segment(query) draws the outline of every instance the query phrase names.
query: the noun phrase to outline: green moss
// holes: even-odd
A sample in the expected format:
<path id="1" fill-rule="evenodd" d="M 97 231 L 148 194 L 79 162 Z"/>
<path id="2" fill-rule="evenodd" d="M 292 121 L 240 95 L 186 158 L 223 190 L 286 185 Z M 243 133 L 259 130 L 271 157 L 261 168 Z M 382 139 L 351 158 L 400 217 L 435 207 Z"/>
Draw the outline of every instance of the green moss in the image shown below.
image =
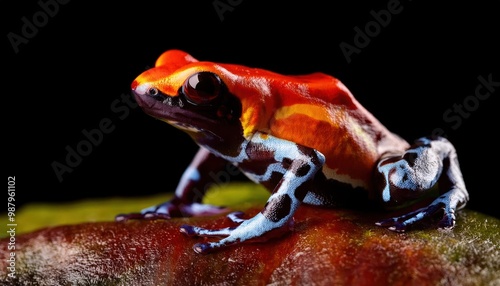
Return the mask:
<path id="1" fill-rule="evenodd" d="M 160 203 L 167 200 L 170 196 L 165 194 L 138 198 L 116 198 L 94 199 L 88 199 L 74 202 L 60 203 L 30 203 L 25 205 L 16 212 L 16 234 L 27 233 L 40 228 L 68 224 L 75 224 L 85 222 L 112 221 L 117 214 L 123 213 L 136 212 L 146 207 Z M 2 223 L 0 231 L 1 231 L 0 237 L 6 237 L 6 223 Z"/>
<path id="2" fill-rule="evenodd" d="M 376 234 L 371 230 L 366 230 L 363 234 L 363 239 L 369 238 L 374 236 Z"/>
<path id="3" fill-rule="evenodd" d="M 226 206 L 235 209 L 235 210 L 248 208 L 250 206 L 255 205 L 264 204 L 270 195 L 268 191 L 263 187 L 259 185 L 248 183 L 233 183 L 229 184 L 220 185 L 209 190 L 204 200 L 204 203 L 221 206 Z"/>

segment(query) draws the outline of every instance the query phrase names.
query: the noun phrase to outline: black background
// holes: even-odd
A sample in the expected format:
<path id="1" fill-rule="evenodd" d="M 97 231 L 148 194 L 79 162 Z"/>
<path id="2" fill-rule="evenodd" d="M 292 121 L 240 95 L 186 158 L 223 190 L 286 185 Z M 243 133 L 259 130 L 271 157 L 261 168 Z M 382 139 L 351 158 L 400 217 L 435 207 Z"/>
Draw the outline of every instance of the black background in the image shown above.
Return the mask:
<path id="1" fill-rule="evenodd" d="M 110 106 L 122 96 L 129 96 L 130 83 L 164 51 L 172 48 L 183 49 L 199 60 L 234 63 L 267 69 L 286 74 L 303 74 L 319 71 L 336 76 L 348 86 L 358 100 L 392 131 L 411 141 L 441 128 L 455 145 L 471 198 L 469 208 L 497 216 L 498 177 L 497 121 L 496 114 L 500 87 L 487 99 L 481 101 L 455 129 L 442 118 L 445 111 L 473 96 L 480 76 L 500 81 L 498 54 L 498 14 L 492 4 L 472 3 L 430 3 L 422 1 L 400 1 L 400 13 L 392 15 L 390 20 L 348 64 L 339 46 L 342 41 L 354 46 L 355 27 L 362 29 L 375 18 L 369 12 L 387 9 L 388 1 L 331 3 L 315 1 L 268 3 L 264 1 L 232 1 L 233 8 L 224 12 L 222 22 L 213 4 L 227 1 L 186 1 L 164 4 L 144 0 L 123 2 L 110 6 L 84 1 L 72 1 L 59 5 L 57 13 L 48 17 L 26 43 L 20 44 L 16 54 L 8 36 L 12 32 L 22 37 L 23 16 L 32 21 L 42 7 L 35 1 L 2 5 L 3 36 L 2 89 L 4 160 L 4 176 L 16 175 L 16 201 L 19 207 L 30 201 L 61 201 L 111 196 L 136 196 L 172 191 L 197 148 L 184 133 L 146 115 L 138 108 L 116 113 Z M 81 131 L 96 129 L 103 118 L 111 120 L 114 128 L 71 172 L 64 175 L 60 183 L 50 165 L 55 161 L 65 164 L 66 146 L 74 148 L 86 138 Z"/>

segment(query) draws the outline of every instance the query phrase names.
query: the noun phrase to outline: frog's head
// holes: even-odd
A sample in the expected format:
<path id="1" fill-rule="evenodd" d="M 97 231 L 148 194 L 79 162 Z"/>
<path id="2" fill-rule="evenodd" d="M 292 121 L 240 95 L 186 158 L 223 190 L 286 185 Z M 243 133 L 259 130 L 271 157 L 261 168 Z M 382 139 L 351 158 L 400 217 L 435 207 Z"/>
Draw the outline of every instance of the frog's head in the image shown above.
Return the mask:
<path id="1" fill-rule="evenodd" d="M 161 55 L 156 62 L 154 67 L 144 72 L 133 81 L 131 88 L 139 105 L 147 114 L 164 121 L 186 132 L 196 138 L 209 138 L 223 141 L 238 134 L 242 134 L 242 128 L 239 119 L 241 115 L 241 103 L 239 99 L 230 93 L 224 81 L 229 75 L 216 64 L 208 62 L 199 62 L 187 53 L 177 50 L 169 50 Z"/>

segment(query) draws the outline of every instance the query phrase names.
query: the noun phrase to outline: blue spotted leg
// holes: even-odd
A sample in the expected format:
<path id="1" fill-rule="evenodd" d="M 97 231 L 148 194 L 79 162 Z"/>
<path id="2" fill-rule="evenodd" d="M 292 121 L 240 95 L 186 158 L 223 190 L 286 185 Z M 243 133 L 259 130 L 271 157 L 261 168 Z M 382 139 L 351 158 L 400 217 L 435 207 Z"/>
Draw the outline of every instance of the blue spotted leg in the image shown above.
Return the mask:
<path id="1" fill-rule="evenodd" d="M 443 215 L 438 224 L 439 229 L 452 229 L 455 225 L 455 211 L 464 207 L 469 198 L 459 165 L 456 151 L 452 144 L 446 139 L 441 137 L 431 138 L 419 138 L 404 154 L 393 154 L 384 156 L 378 163 L 377 170 L 381 175 L 383 183 L 381 189 L 382 202 L 388 206 L 395 205 L 409 199 L 416 199 L 425 195 L 437 182 L 440 193 L 438 197 L 427 206 L 401 216 L 380 221 L 375 224 L 397 232 L 403 232 L 413 225 L 442 211 Z"/>
<path id="2" fill-rule="evenodd" d="M 218 229 L 208 229 L 185 225 L 181 227 L 181 232 L 191 236 L 202 236 L 206 237 L 219 236 L 226 237 L 218 241 L 197 244 L 192 248 L 199 253 L 207 253 L 217 249 L 238 243 L 250 241 L 263 241 L 281 234 L 289 229 L 293 222 L 293 215 L 303 200 L 317 171 L 323 166 L 325 159 L 323 155 L 316 150 L 298 145 L 295 143 L 264 134 L 256 133 L 246 145 L 245 149 L 246 159 L 238 163 L 246 174 L 255 181 L 265 185 L 272 180 L 279 173 L 281 177 L 262 211 L 250 219 L 243 219 L 240 215 L 232 214 L 229 218 L 238 225 L 234 227 Z M 262 174 L 253 173 L 250 166 L 263 165 L 268 166 Z"/>

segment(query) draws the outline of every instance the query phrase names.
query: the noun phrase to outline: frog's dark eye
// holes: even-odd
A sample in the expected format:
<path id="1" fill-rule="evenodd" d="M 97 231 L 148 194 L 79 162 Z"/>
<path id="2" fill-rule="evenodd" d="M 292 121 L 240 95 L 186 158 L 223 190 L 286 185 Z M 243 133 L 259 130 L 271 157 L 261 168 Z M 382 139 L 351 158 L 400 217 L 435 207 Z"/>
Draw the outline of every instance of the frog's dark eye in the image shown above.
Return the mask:
<path id="1" fill-rule="evenodd" d="M 184 83 L 182 87 L 182 92 L 186 97 L 188 101 L 194 104 L 201 105 L 207 104 L 211 102 L 219 96 L 221 90 L 222 82 L 220 78 L 216 74 L 209 72 L 199 72 L 189 77 Z"/>

